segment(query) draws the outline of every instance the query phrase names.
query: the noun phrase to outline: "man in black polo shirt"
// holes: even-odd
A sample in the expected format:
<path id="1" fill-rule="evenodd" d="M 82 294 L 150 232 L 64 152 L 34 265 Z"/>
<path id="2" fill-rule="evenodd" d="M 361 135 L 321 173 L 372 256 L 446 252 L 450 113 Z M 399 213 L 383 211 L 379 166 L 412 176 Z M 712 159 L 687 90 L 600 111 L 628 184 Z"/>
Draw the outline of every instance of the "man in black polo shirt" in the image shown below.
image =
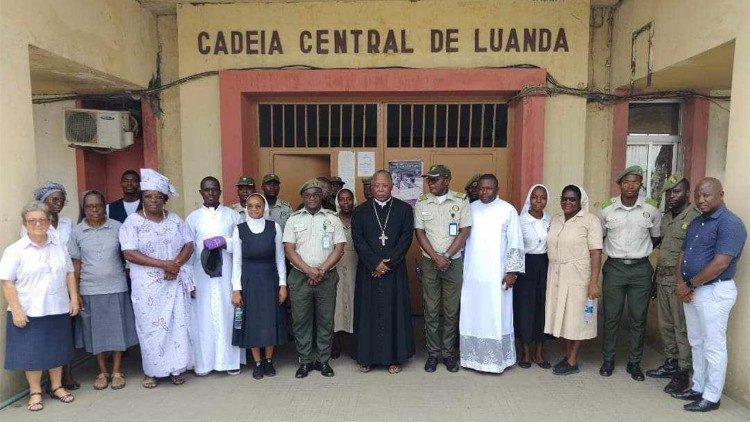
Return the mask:
<path id="1" fill-rule="evenodd" d="M 684 406 L 685 411 L 704 412 L 718 409 L 725 379 L 727 362 L 726 331 L 730 312 L 737 299 L 737 291 L 734 280 L 737 264 L 747 237 L 746 229 L 741 219 L 724 206 L 722 182 L 714 178 L 705 178 L 695 187 L 694 202 L 700 213 L 689 225 L 676 268 L 676 293 L 683 301 L 689 342 L 691 346 L 694 373 L 692 388 L 683 392 L 673 393 L 673 397 L 692 401 Z"/>

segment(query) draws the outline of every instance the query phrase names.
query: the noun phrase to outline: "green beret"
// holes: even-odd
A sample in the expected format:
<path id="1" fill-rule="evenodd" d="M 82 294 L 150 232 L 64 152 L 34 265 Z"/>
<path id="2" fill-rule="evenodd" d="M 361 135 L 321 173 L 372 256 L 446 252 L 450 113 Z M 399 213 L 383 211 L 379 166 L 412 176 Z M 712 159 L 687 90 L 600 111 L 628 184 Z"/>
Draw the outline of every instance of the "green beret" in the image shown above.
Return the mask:
<path id="1" fill-rule="evenodd" d="M 668 178 L 667 178 L 663 187 L 663 191 L 666 192 L 666 191 L 671 189 L 678 185 L 682 180 L 688 180 L 684 177 L 683 177 L 681 173 L 674 173 Z"/>
<path id="2" fill-rule="evenodd" d="M 330 178 L 330 182 L 331 184 L 338 183 L 342 185 L 342 186 L 346 183 L 339 177 L 337 176 Z"/>
<path id="3" fill-rule="evenodd" d="M 371 184 L 372 180 L 372 177 L 362 177 L 362 181 L 363 185 L 367 185 Z"/>
<path id="4" fill-rule="evenodd" d="M 642 168 L 638 165 L 634 165 L 627 168 L 620 173 L 617 178 L 617 183 L 618 183 L 625 177 L 629 175 L 636 175 L 641 177 L 642 179 L 644 173 Z"/>
<path id="5" fill-rule="evenodd" d="M 465 190 L 468 190 L 473 184 L 477 183 L 479 179 L 482 176 L 479 174 L 475 174 L 469 179 L 465 186 Z"/>
<path id="6" fill-rule="evenodd" d="M 248 176 L 241 176 L 238 180 L 235 186 L 255 186 L 255 182 L 253 178 Z"/>
<path id="7" fill-rule="evenodd" d="M 263 177 L 262 182 L 264 184 L 273 181 L 280 183 L 280 179 L 276 174 L 272 173 L 268 174 L 267 174 Z"/>
<path id="8" fill-rule="evenodd" d="M 299 193 L 301 194 L 306 190 L 314 188 L 322 189 L 320 182 L 316 179 L 311 179 L 307 181 L 301 186 Z"/>

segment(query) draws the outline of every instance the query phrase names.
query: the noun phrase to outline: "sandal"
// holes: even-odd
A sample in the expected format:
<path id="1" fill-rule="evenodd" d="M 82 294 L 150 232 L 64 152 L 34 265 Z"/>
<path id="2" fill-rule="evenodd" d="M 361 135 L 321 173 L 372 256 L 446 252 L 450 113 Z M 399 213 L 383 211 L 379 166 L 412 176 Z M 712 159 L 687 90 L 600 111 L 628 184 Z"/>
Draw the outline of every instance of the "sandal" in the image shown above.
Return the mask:
<path id="1" fill-rule="evenodd" d="M 359 365 L 359 371 L 363 373 L 366 373 L 371 371 L 371 367 L 370 365 L 362 364 L 363 365 Z"/>
<path id="2" fill-rule="evenodd" d="M 529 361 L 519 361 L 518 364 L 519 367 L 524 368 L 530 368 L 531 366 L 531 362 Z"/>
<path id="3" fill-rule="evenodd" d="M 33 392 L 29 394 L 29 402 L 27 405 L 27 410 L 32 412 L 41 411 L 44 407 L 43 400 L 43 396 L 41 392 Z M 31 403 L 31 398 L 35 396 L 39 396 L 40 400 L 36 402 Z"/>
<path id="4" fill-rule="evenodd" d="M 142 385 L 144 388 L 151 389 L 155 388 L 158 384 L 157 378 L 153 377 L 145 376 L 142 382 Z"/>
<path id="5" fill-rule="evenodd" d="M 59 387 L 53 389 L 50 393 L 50 397 L 54 399 L 56 399 L 62 402 L 63 403 L 70 403 L 74 401 L 75 400 L 75 396 L 71 393 L 67 392 L 63 386 L 59 386 Z M 61 395 L 57 395 L 56 392 L 58 391 L 61 390 L 65 391 L 65 394 Z"/>
<path id="6" fill-rule="evenodd" d="M 114 373 L 113 371 L 111 379 L 111 388 L 114 390 L 122 389 L 126 384 L 125 378 L 124 374 L 120 373 Z"/>
<path id="7" fill-rule="evenodd" d="M 541 360 L 543 361 L 535 361 L 535 364 L 539 366 L 539 367 L 543 369 L 547 369 L 551 368 L 551 363 L 545 360 Z"/>
<path id="8" fill-rule="evenodd" d="M 170 379 L 173 384 L 178 386 L 183 384 L 187 381 L 186 380 L 181 374 L 179 375 L 170 375 Z"/>
<path id="9" fill-rule="evenodd" d="M 388 367 L 388 372 L 391 374 L 395 374 L 400 373 L 402 369 L 400 365 L 396 364 L 393 364 Z"/>
<path id="10" fill-rule="evenodd" d="M 95 379 L 93 386 L 94 390 L 101 390 L 105 389 L 109 386 L 110 380 L 110 376 L 106 373 L 100 373 Z"/>

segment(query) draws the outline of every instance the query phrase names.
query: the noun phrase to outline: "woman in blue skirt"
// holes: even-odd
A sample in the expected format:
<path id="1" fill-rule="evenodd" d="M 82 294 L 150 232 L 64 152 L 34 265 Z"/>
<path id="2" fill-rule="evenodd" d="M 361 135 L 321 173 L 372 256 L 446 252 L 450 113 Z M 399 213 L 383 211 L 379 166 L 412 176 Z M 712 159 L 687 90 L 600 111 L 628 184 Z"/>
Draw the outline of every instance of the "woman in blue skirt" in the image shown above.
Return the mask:
<path id="1" fill-rule="evenodd" d="M 62 366 L 71 360 L 73 351 L 71 316 L 77 315 L 79 311 L 78 291 L 73 271 L 73 266 L 65 245 L 55 236 L 48 233 L 52 217 L 47 206 L 40 202 L 34 201 L 24 207 L 21 215 L 26 234 L 20 239 L 6 248 L 0 261 L 0 277 L 5 297 L 9 304 L 6 327 L 6 341 L 5 370 L 24 370 L 29 386 L 30 395 L 27 408 L 31 411 L 43 410 L 41 379 L 43 371 L 48 369 L 51 389 L 50 395 L 64 403 L 71 403 L 75 397 L 62 386 Z"/>
<path id="2" fill-rule="evenodd" d="M 286 337 L 284 317 L 285 313 L 281 305 L 287 297 L 285 256 L 282 241 L 282 233 L 280 225 L 266 218 L 268 207 L 264 197 L 259 194 L 252 194 L 247 200 L 246 204 L 247 221 L 237 226 L 233 234 L 233 264 L 232 281 L 233 289 L 232 304 L 243 311 L 241 328 L 234 330 L 232 344 L 244 348 L 250 348 L 254 360 L 253 377 L 260 380 L 265 376 L 274 376 L 276 372 L 272 361 L 274 346 L 284 344 Z M 260 355 L 264 348 L 264 356 Z"/>

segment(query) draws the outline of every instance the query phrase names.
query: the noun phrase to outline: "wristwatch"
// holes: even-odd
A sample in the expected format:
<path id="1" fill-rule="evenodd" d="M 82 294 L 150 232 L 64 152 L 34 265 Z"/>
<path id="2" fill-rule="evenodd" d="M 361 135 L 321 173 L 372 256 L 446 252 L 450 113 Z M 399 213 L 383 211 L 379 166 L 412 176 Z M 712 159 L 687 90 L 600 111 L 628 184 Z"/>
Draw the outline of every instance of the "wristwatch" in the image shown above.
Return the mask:
<path id="1" fill-rule="evenodd" d="M 692 284 L 692 280 L 688 279 L 690 280 L 685 280 L 685 282 L 686 286 L 692 290 L 696 289 L 694 288 L 696 287 Z"/>

